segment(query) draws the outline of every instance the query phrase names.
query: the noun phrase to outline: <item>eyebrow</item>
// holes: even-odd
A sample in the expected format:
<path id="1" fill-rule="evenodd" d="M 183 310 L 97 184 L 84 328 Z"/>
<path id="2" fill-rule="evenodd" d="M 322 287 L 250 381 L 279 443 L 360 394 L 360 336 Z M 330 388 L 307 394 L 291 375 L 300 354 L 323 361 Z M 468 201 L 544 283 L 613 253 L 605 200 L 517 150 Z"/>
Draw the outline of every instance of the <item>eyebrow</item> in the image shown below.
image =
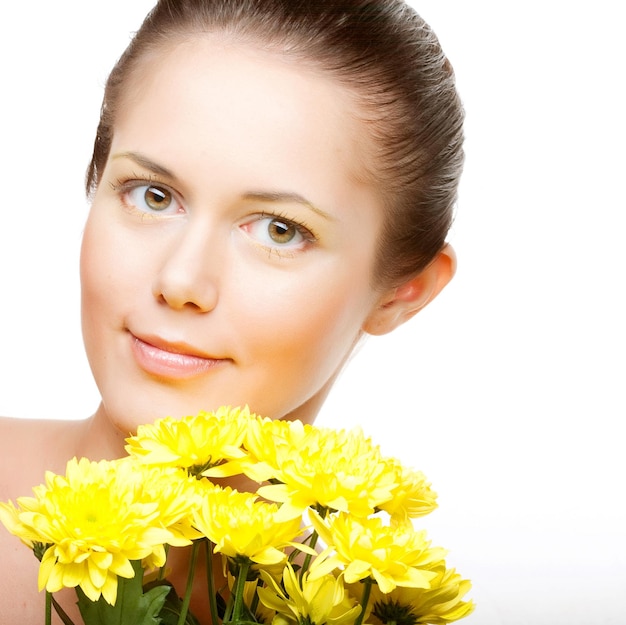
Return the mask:
<path id="1" fill-rule="evenodd" d="M 280 192 L 250 191 L 242 194 L 242 199 L 246 201 L 252 201 L 272 203 L 296 203 L 304 206 L 327 220 L 332 221 L 335 219 L 332 215 L 321 209 L 301 195 L 295 192 Z M 126 151 L 114 155 L 110 158 L 115 159 L 126 158 L 132 161 L 153 173 L 170 179 L 176 182 L 177 178 L 172 171 L 141 154 L 133 151 Z"/>
<path id="2" fill-rule="evenodd" d="M 275 203 L 297 203 L 302 205 L 324 218 L 331 221 L 335 219 L 333 216 L 319 208 L 300 194 L 293 192 L 271 192 L 254 191 L 243 194 L 243 200 L 262 202 Z"/>
<path id="3" fill-rule="evenodd" d="M 176 176 L 168 169 L 160 165 L 143 155 L 133 151 L 126 151 L 112 156 L 111 159 L 127 158 L 144 168 L 151 171 L 156 174 L 162 176 L 167 177 L 173 180 L 176 180 Z"/>

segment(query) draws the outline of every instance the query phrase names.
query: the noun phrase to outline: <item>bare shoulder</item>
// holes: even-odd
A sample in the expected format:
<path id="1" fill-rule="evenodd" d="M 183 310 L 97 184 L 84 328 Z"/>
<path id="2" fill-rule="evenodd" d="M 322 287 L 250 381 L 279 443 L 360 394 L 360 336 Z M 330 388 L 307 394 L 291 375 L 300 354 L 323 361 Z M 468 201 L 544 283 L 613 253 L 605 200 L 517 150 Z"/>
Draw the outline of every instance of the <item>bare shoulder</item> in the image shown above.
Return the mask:
<path id="1" fill-rule="evenodd" d="M 0 502 L 15 501 L 20 496 L 31 496 L 33 487 L 44 482 L 45 471 L 64 472 L 68 454 L 76 428 L 80 422 L 22 419 L 0 417 Z M 16 537 L 12 535 L 0 523 L 0 559 L 4 571 L 11 571 L 10 575 L 4 577 L 0 589 L 0 623 L 42 623 L 44 616 L 44 594 L 37 591 L 37 580 L 39 564 L 32 552 Z M 61 622 L 53 616 L 54 625 Z M 67 605 L 71 609 L 72 601 Z"/>
<path id="2" fill-rule="evenodd" d="M 4 501 L 24 495 L 30 495 L 33 487 L 43 482 L 46 470 L 57 472 L 64 471 L 65 464 L 69 458 L 64 454 L 77 422 L 69 421 L 41 420 L 0 417 L 0 501 Z"/>

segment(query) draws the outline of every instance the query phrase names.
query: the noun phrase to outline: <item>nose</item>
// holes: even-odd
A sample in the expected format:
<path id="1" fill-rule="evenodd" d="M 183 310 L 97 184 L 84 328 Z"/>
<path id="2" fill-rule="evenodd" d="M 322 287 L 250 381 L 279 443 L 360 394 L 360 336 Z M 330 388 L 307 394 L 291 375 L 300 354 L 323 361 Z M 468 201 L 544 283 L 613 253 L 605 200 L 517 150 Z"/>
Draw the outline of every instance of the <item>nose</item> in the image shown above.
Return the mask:
<path id="1" fill-rule="evenodd" d="M 177 310 L 189 309 L 199 312 L 209 312 L 217 306 L 219 292 L 218 283 L 220 270 L 216 265 L 219 254 L 209 242 L 209 238 L 200 228 L 194 227 L 190 224 L 187 231 L 180 235 L 166 253 L 161 267 L 154 280 L 152 290 L 154 297 L 158 300 Z"/>

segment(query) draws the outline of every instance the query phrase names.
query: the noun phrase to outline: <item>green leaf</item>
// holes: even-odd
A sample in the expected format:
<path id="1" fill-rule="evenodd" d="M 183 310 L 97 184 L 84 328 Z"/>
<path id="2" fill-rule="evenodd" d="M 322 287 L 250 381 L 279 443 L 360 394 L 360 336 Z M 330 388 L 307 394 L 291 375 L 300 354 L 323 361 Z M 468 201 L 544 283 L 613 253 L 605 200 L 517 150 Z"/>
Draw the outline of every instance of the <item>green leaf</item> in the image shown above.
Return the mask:
<path id="1" fill-rule="evenodd" d="M 171 587 L 167 585 L 156 586 L 145 592 L 143 588 L 143 571 L 140 560 L 131 562 L 136 575 L 132 579 L 118 578 L 118 589 L 116 602 L 113 606 L 109 604 L 101 597 L 95 602 L 91 601 L 78 586 L 77 588 L 78 602 L 79 609 L 85 625 L 158 625 L 162 622 L 159 614 Z"/>
<path id="2" fill-rule="evenodd" d="M 182 605 L 182 601 L 178 596 L 173 587 L 168 594 L 165 602 L 159 614 L 161 621 L 161 625 L 178 625 L 180 618 Z M 201 625 L 195 617 L 189 610 L 188 610 L 185 621 L 185 625 Z"/>
<path id="3" fill-rule="evenodd" d="M 51 602 L 57 614 L 63 623 L 65 625 L 75 625 L 69 616 L 68 616 L 60 605 L 51 594 Z"/>

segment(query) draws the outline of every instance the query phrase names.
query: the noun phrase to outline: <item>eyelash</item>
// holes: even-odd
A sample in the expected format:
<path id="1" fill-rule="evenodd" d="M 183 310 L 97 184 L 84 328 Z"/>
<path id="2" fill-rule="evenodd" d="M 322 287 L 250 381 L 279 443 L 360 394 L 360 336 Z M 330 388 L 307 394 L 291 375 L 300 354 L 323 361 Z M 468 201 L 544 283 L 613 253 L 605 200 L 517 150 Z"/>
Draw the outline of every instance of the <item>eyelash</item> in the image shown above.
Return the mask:
<path id="1" fill-rule="evenodd" d="M 117 194 L 125 209 L 134 214 L 144 217 L 150 215 L 154 216 L 158 215 L 159 211 L 155 210 L 151 213 L 138 208 L 128 201 L 126 196 L 133 191 L 143 186 L 152 186 L 167 191 L 171 196 L 173 201 L 180 205 L 184 204 L 180 200 L 180 196 L 166 184 L 153 177 L 149 177 L 133 174 L 132 178 L 118 179 L 111 185 L 113 192 Z M 162 218 L 168 215 L 164 212 L 160 217 Z"/>
<path id="2" fill-rule="evenodd" d="M 260 220 L 263 219 L 270 219 L 284 222 L 289 225 L 294 226 L 301 235 L 302 235 L 303 239 L 309 243 L 314 243 L 319 239 L 313 230 L 304 220 L 300 220 L 289 217 L 283 213 L 277 212 L 268 213 L 263 211 L 254 219 Z"/>
<path id="3" fill-rule="evenodd" d="M 166 184 L 153 177 L 133 174 L 130 178 L 118 179 L 110 184 L 113 192 L 119 195 L 120 200 L 126 210 L 142 217 L 159 215 L 157 209 L 153 213 L 140 210 L 127 201 L 126 196 L 131 192 L 143 186 L 150 185 L 165 190 L 171 194 L 172 201 L 178 204 L 183 205 L 179 195 Z M 312 228 L 302 220 L 291 218 L 280 212 L 270 213 L 263 211 L 255 215 L 250 216 L 242 227 L 247 226 L 266 219 L 284 223 L 285 225 L 294 227 L 307 245 L 317 243 L 318 237 Z M 279 256 L 294 256 L 299 250 L 278 244 L 274 245 L 258 244 Z M 170 215 L 165 213 L 160 216 L 161 219 Z"/>

